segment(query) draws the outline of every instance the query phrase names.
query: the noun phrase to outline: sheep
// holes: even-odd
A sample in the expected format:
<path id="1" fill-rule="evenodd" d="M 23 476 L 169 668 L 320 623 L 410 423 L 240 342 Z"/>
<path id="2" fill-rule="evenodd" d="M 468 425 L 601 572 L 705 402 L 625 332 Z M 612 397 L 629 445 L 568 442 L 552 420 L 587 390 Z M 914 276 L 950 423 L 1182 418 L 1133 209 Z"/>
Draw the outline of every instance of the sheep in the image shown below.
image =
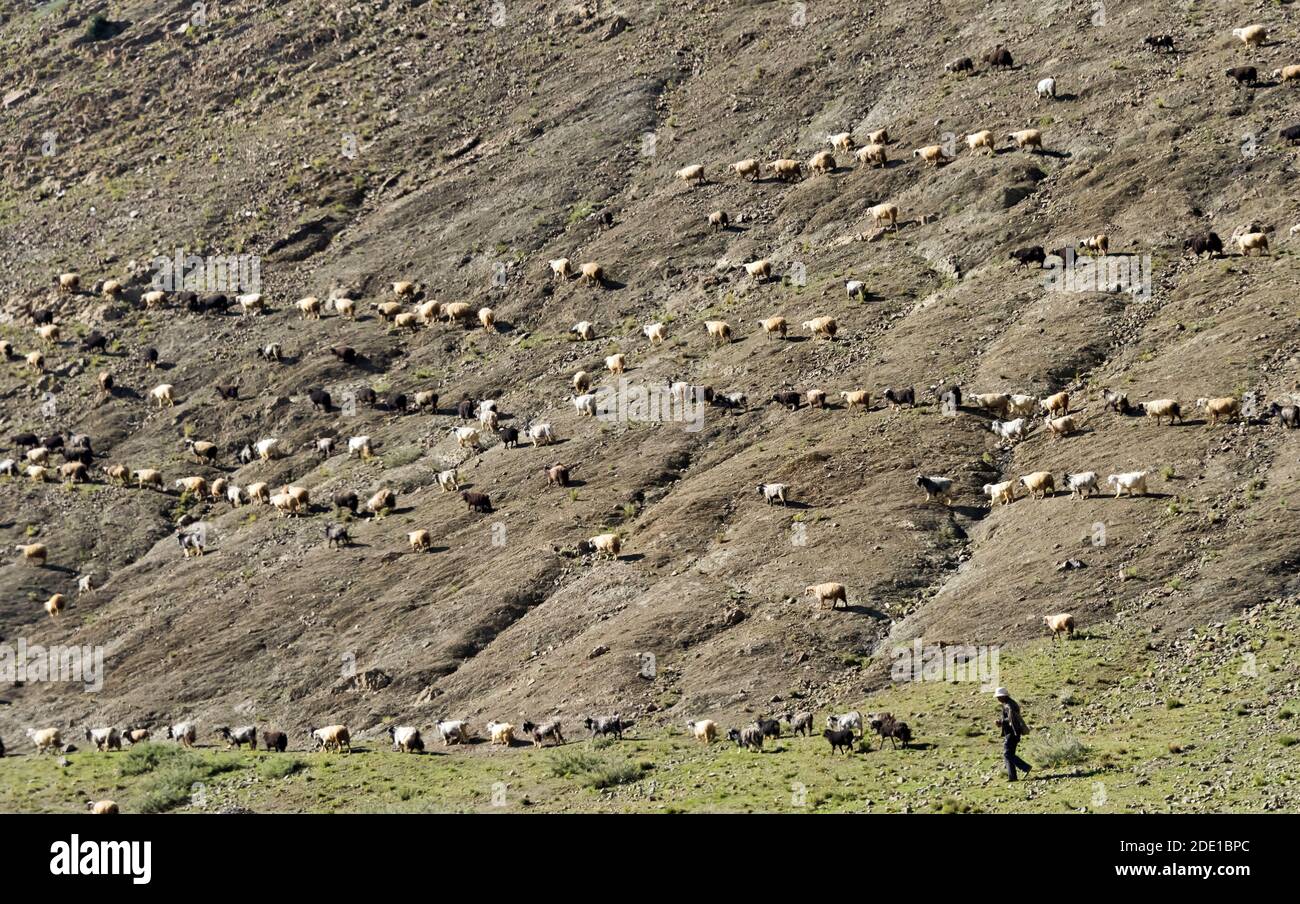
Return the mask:
<path id="1" fill-rule="evenodd" d="M 263 743 L 266 750 L 283 753 L 287 749 L 288 737 L 284 732 L 275 730 L 265 730 L 263 733 Z"/>
<path id="2" fill-rule="evenodd" d="M 945 67 L 946 71 L 953 73 L 974 71 L 975 65 L 973 60 L 969 57 L 962 57 L 948 63 Z"/>
<path id="3" fill-rule="evenodd" d="M 1021 150 L 1036 150 L 1040 153 L 1043 149 L 1041 129 L 1026 129 L 1010 133 L 1005 137 L 1012 142 Z"/>
<path id="4" fill-rule="evenodd" d="M 993 133 L 989 130 L 981 130 L 964 136 L 964 140 L 968 148 L 973 154 L 982 148 L 987 150 L 992 155 L 996 155 L 995 139 Z"/>
<path id="5" fill-rule="evenodd" d="M 698 742 L 706 744 L 710 744 L 716 739 L 717 733 L 717 724 L 712 720 L 704 719 L 702 720 L 696 720 L 687 722 L 687 728 Z"/>
<path id="6" fill-rule="evenodd" d="M 355 308 L 356 304 L 355 300 L 345 297 L 340 296 L 334 298 L 332 302 L 334 309 L 339 316 L 351 320 L 355 320 Z"/>
<path id="7" fill-rule="evenodd" d="M 731 326 L 726 321 L 709 320 L 704 323 L 709 337 L 713 345 L 727 344 L 731 342 L 733 337 Z"/>
<path id="8" fill-rule="evenodd" d="M 577 335 L 580 341 L 591 341 L 596 338 L 594 324 L 584 320 L 579 322 L 570 328 L 569 332 Z"/>
<path id="9" fill-rule="evenodd" d="M 758 160 L 752 158 L 743 160 L 730 164 L 729 168 L 742 178 L 750 177 L 752 181 L 757 181 L 760 176 L 760 164 Z"/>
<path id="10" fill-rule="evenodd" d="M 298 300 L 295 305 L 299 312 L 300 319 L 305 320 L 312 319 L 319 320 L 321 316 L 321 302 L 319 298 L 314 296 L 308 296 Z"/>
<path id="11" fill-rule="evenodd" d="M 131 478 L 131 472 L 125 465 L 107 465 L 101 469 L 110 482 L 118 484 L 122 486 L 126 486 Z"/>
<path id="12" fill-rule="evenodd" d="M 621 719 L 620 714 L 616 713 L 610 717 L 585 718 L 584 726 L 589 730 L 593 739 L 599 737 L 612 735 L 619 740 L 623 740 L 623 732 L 633 725 L 631 721 Z"/>
<path id="13" fill-rule="evenodd" d="M 44 605 L 45 610 L 51 618 L 56 618 L 66 607 L 66 597 L 60 593 L 55 593 L 48 599 Z"/>
<path id="14" fill-rule="evenodd" d="M 330 524 L 326 525 L 325 532 L 327 543 L 327 548 L 339 548 L 349 546 L 351 543 L 350 533 L 347 525 L 335 522 L 331 522 Z"/>
<path id="15" fill-rule="evenodd" d="M 1271 404 L 1264 414 L 1268 417 L 1278 417 L 1279 424 L 1285 429 L 1295 429 L 1300 428 L 1300 406 L 1294 404 L 1283 406 L 1275 402 Z"/>
<path id="16" fill-rule="evenodd" d="M 868 211 L 871 216 L 876 227 L 880 228 L 883 223 L 888 223 L 893 230 L 897 232 L 897 221 L 900 214 L 900 208 L 895 204 L 887 202 L 870 207 Z"/>
<path id="17" fill-rule="evenodd" d="M 1261 256 L 1269 255 L 1269 243 L 1267 234 L 1262 232 L 1249 232 L 1236 237 L 1235 241 L 1242 256 L 1249 256 L 1252 250 L 1258 251 Z"/>
<path id="18" fill-rule="evenodd" d="M 929 145 L 917 149 L 913 151 L 913 158 L 921 158 L 923 162 L 928 163 L 936 167 L 936 168 L 950 161 L 950 159 L 941 145 Z"/>
<path id="19" fill-rule="evenodd" d="M 1142 44 L 1154 52 L 1158 52 L 1165 50 L 1172 52 L 1175 50 L 1173 37 L 1167 34 L 1151 35 L 1144 37 Z"/>
<path id="20" fill-rule="evenodd" d="M 1272 71 L 1271 77 L 1279 80 L 1283 83 L 1294 81 L 1300 81 L 1300 65 L 1288 65 Z"/>
<path id="21" fill-rule="evenodd" d="M 1068 613 L 1060 613 L 1062 614 L 1043 616 L 1043 623 L 1052 632 L 1053 640 L 1063 635 L 1071 638 L 1075 632 L 1075 620 L 1073 615 Z"/>
<path id="22" fill-rule="evenodd" d="M 395 751 L 411 754 L 425 751 L 424 744 L 419 729 L 413 726 L 390 726 L 387 730 Z"/>
<path id="23" fill-rule="evenodd" d="M 1069 489 L 1071 498 L 1088 498 L 1095 492 L 1100 492 L 1098 484 L 1098 473 L 1092 471 L 1073 474 L 1067 473 L 1063 475 L 1063 483 L 1065 488 Z"/>
<path id="24" fill-rule="evenodd" d="M 706 181 L 705 169 L 703 165 L 695 164 L 678 169 L 676 173 L 676 178 L 688 184 L 703 185 Z"/>
<path id="25" fill-rule="evenodd" d="M 551 425 L 546 423 L 532 425 L 527 428 L 526 433 L 534 448 L 555 443 L 557 439 L 556 433 Z"/>
<path id="26" fill-rule="evenodd" d="M 551 279 L 557 279 L 565 280 L 569 278 L 575 273 L 571 262 L 569 258 L 557 258 L 549 261 L 550 275 Z"/>
<path id="27" fill-rule="evenodd" d="M 809 331 L 815 337 L 823 337 L 834 342 L 838 330 L 837 321 L 832 317 L 824 316 L 805 321 L 801 324 L 803 328 Z"/>
<path id="28" fill-rule="evenodd" d="M 480 411 L 478 416 L 480 425 L 483 429 L 495 431 L 499 425 L 499 413 L 494 409 L 486 409 Z"/>
<path id="29" fill-rule="evenodd" d="M 0 461 L 0 476 L 16 477 L 18 473 L 18 464 L 14 459 L 11 458 Z"/>
<path id="30" fill-rule="evenodd" d="M 279 493 L 275 494 L 270 497 L 270 504 L 279 511 L 281 516 L 296 515 L 301 514 L 297 500 L 290 494 L 283 490 Z"/>
<path id="31" fill-rule="evenodd" d="M 192 747 L 197 739 L 197 726 L 192 722 L 186 720 L 175 725 L 171 725 L 166 728 L 165 734 L 167 738 L 175 740 L 183 746 L 188 747 Z"/>
<path id="32" fill-rule="evenodd" d="M 259 293 L 248 293 L 236 296 L 236 301 L 240 306 L 242 315 L 246 316 L 252 314 L 266 311 L 266 305 L 262 295 Z"/>
<path id="33" fill-rule="evenodd" d="M 826 399 L 826 395 L 825 391 L 818 389 L 814 389 L 806 391 L 806 398 L 811 408 L 822 409 L 825 407 Z"/>
<path id="34" fill-rule="evenodd" d="M 814 596 L 818 603 L 818 608 L 826 608 L 829 601 L 831 609 L 835 609 L 841 601 L 846 609 L 848 608 L 846 587 L 842 583 L 832 582 L 826 582 L 821 584 L 811 585 L 805 588 L 805 594 Z"/>
<path id="35" fill-rule="evenodd" d="M 871 143 L 857 150 L 855 156 L 861 166 L 872 165 L 883 167 L 887 166 L 888 158 L 886 146 L 882 144 Z"/>
<path id="36" fill-rule="evenodd" d="M 200 476 L 193 476 L 179 479 L 174 484 L 180 495 L 188 494 L 193 497 L 201 498 L 207 495 L 207 483 L 206 479 Z"/>
<path id="37" fill-rule="evenodd" d="M 44 372 L 45 368 L 45 356 L 39 351 L 32 351 L 25 356 L 25 361 L 28 368 L 34 372 L 39 374 Z"/>
<path id="38" fill-rule="evenodd" d="M 544 470 L 547 477 L 548 485 L 556 487 L 568 487 L 570 478 L 570 472 L 569 468 L 562 464 L 558 463 Z"/>
<path id="39" fill-rule="evenodd" d="M 479 447 L 480 435 L 479 431 L 472 427 L 459 427 L 457 428 L 451 428 L 450 433 L 456 440 L 459 447 L 467 449 L 476 449 Z"/>
<path id="40" fill-rule="evenodd" d="M 1130 472 L 1109 475 L 1106 483 L 1116 489 L 1115 498 L 1119 498 L 1125 494 L 1130 496 L 1147 494 L 1146 480 L 1151 472 L 1145 471 Z"/>
<path id="41" fill-rule="evenodd" d="M 915 480 L 916 485 L 924 490 L 926 497 L 925 502 L 939 501 L 946 505 L 951 505 L 954 488 L 953 479 L 942 477 L 917 474 Z"/>
<path id="42" fill-rule="evenodd" d="M 405 329 L 413 332 L 418 329 L 419 323 L 414 313 L 404 312 L 396 315 L 393 319 L 393 330 L 396 331 Z"/>
<path id="43" fill-rule="evenodd" d="M 506 427 L 502 428 L 498 428 L 497 432 L 503 447 L 509 449 L 516 448 L 518 444 L 519 432 L 517 428 L 511 427 Z"/>
<path id="44" fill-rule="evenodd" d="M 896 409 L 903 406 L 910 408 L 915 406 L 915 388 L 910 386 L 905 388 L 897 387 L 890 387 L 885 389 L 881 395 L 891 409 Z"/>
<path id="45" fill-rule="evenodd" d="M 1295 145 L 1300 142 L 1300 125 L 1294 125 L 1279 130 L 1279 136 L 1290 144 Z"/>
<path id="46" fill-rule="evenodd" d="M 122 738 L 131 746 L 148 741 L 151 735 L 150 729 L 127 726 L 122 732 Z"/>
<path id="47" fill-rule="evenodd" d="M 1005 47 L 1000 45 L 987 52 L 984 56 L 983 60 L 990 65 L 991 68 L 998 68 L 1009 69 L 1013 67 L 1013 62 L 1011 54 Z"/>
<path id="48" fill-rule="evenodd" d="M 34 482 L 43 483 L 47 481 L 53 472 L 50 468 L 38 465 L 29 465 L 25 471 L 26 475 Z"/>
<path id="49" fill-rule="evenodd" d="M 751 725 L 740 729 L 733 729 L 728 732 L 727 738 L 741 748 L 747 747 L 760 752 L 763 745 L 764 737 L 758 725 Z"/>
<path id="50" fill-rule="evenodd" d="M 1184 241 L 1183 248 L 1185 253 L 1191 251 L 1195 257 L 1199 258 L 1202 254 L 1208 254 L 1212 257 L 1223 254 L 1223 242 L 1215 232 L 1209 232 L 1190 237 Z"/>
<path id="51" fill-rule="evenodd" d="M 1179 422 L 1183 421 L 1181 407 L 1177 401 L 1172 399 L 1159 399 L 1142 403 L 1141 407 L 1145 415 L 1155 419 L 1157 426 L 1161 423 L 1162 418 L 1168 417 L 1171 426 L 1176 418 Z"/>
<path id="52" fill-rule="evenodd" d="M 1057 84 L 1055 79 L 1050 76 L 1039 81 L 1036 86 L 1036 94 L 1038 100 L 1052 100 L 1056 98 L 1056 94 Z"/>
<path id="53" fill-rule="evenodd" d="M 1100 233 L 1095 235 L 1084 238 L 1080 240 L 1078 247 L 1086 253 L 1098 255 L 1103 257 L 1107 255 L 1109 248 L 1109 237 L 1105 234 Z"/>
<path id="54" fill-rule="evenodd" d="M 1252 66 L 1238 66 L 1225 70 L 1225 75 L 1233 79 L 1240 85 L 1245 85 L 1251 87 L 1255 86 L 1258 81 L 1258 71 L 1256 67 Z"/>
<path id="55" fill-rule="evenodd" d="M 313 739 L 315 749 L 334 750 L 338 752 L 351 752 L 350 741 L 350 733 L 346 725 L 336 724 L 317 729 L 309 726 L 309 734 Z"/>
<path id="56" fill-rule="evenodd" d="M 798 409 L 802 404 L 804 400 L 804 396 L 798 392 L 788 391 L 776 392 L 772 397 L 771 401 L 781 405 L 789 407 L 793 411 Z"/>
<path id="57" fill-rule="evenodd" d="M 799 181 L 803 174 L 803 166 L 800 161 L 786 158 L 770 161 L 769 166 L 775 177 L 783 181 Z"/>
<path id="58" fill-rule="evenodd" d="M 175 399 L 174 386 L 171 384 L 161 384 L 151 390 L 150 395 L 157 403 L 158 409 L 166 406 L 171 407 L 175 407 Z"/>
<path id="59" fill-rule="evenodd" d="M 395 296 L 399 299 L 408 299 L 416 297 L 419 293 L 419 288 L 418 284 L 412 281 L 399 281 L 392 283 L 392 290 Z"/>
<path id="60" fill-rule="evenodd" d="M 60 329 L 57 323 L 38 327 L 36 331 L 38 338 L 47 345 L 54 347 L 60 338 Z"/>
<path id="61" fill-rule="evenodd" d="M 990 498 L 990 507 L 1000 504 L 1010 504 L 1016 500 L 1016 489 L 1017 482 L 1013 480 L 1008 480 L 997 483 L 985 484 L 982 488 L 983 493 Z"/>
<path id="62" fill-rule="evenodd" d="M 37 730 L 28 728 L 27 735 L 36 748 L 38 754 L 57 751 L 64 745 L 60 729 L 51 727 Z"/>
<path id="63" fill-rule="evenodd" d="M 227 498 L 227 492 L 229 485 L 229 481 L 224 478 L 217 478 L 210 483 L 208 489 L 210 500 L 215 503 L 223 501 Z"/>
<path id="64" fill-rule="evenodd" d="M 152 347 L 146 347 L 141 350 L 141 358 L 145 362 L 148 369 L 152 371 L 156 369 L 159 362 L 159 358 L 158 351 Z"/>
<path id="65" fill-rule="evenodd" d="M 380 517 L 386 512 L 394 510 L 396 506 L 396 495 L 391 489 L 385 488 L 378 491 L 367 500 L 364 507 L 366 511 L 375 517 Z"/>
<path id="66" fill-rule="evenodd" d="M 1070 435 L 1078 431 L 1078 422 L 1075 416 L 1069 415 L 1056 418 L 1048 417 L 1044 418 L 1044 423 L 1048 430 L 1052 439 Z"/>
<path id="67" fill-rule="evenodd" d="M 1107 389 L 1103 389 L 1102 396 L 1104 403 L 1104 410 L 1112 410 L 1120 414 L 1127 414 L 1131 409 L 1128 399 L 1127 394 Z"/>
<path id="68" fill-rule="evenodd" d="M 90 573 L 78 575 L 77 586 L 78 597 L 92 593 L 95 589 L 94 580 L 94 575 Z"/>
<path id="69" fill-rule="evenodd" d="M 743 264 L 746 274 L 757 282 L 770 280 L 772 276 L 772 265 L 769 259 L 761 259 Z"/>
<path id="70" fill-rule="evenodd" d="M 258 504 L 270 504 L 270 494 L 269 485 L 264 482 L 255 482 L 249 484 L 246 488 L 247 495 L 251 503 Z"/>
<path id="71" fill-rule="evenodd" d="M 788 485 L 777 483 L 771 484 L 757 484 L 757 494 L 762 497 L 769 506 L 778 501 L 784 506 L 788 505 L 787 497 L 788 489 Z"/>
<path id="72" fill-rule="evenodd" d="M 143 489 L 147 484 L 161 492 L 163 491 L 163 480 L 161 472 L 156 469 L 147 468 L 137 470 L 132 473 L 132 477 L 138 489 Z"/>
<path id="73" fill-rule="evenodd" d="M 827 140 L 832 148 L 848 153 L 852 152 L 854 146 L 853 137 L 851 132 L 845 132 L 829 135 L 827 136 Z"/>
<path id="74" fill-rule="evenodd" d="M 513 745 L 515 738 L 515 728 L 512 724 L 503 722 L 489 721 L 486 726 L 490 739 L 490 745 L 499 745 L 509 747 Z"/>
<path id="75" fill-rule="evenodd" d="M 625 372 L 626 366 L 626 355 L 622 353 L 618 353 L 607 357 L 603 360 L 607 369 L 612 375 L 619 375 Z"/>
<path id="76" fill-rule="evenodd" d="M 445 313 L 445 305 L 436 301 L 431 300 L 418 305 L 415 310 L 415 315 L 416 319 L 419 323 L 427 326 L 432 324 L 435 320 L 441 319 Z"/>
<path id="77" fill-rule="evenodd" d="M 857 300 L 864 302 L 867 300 L 868 291 L 865 282 L 858 280 L 846 280 L 845 287 L 846 294 L 850 301 Z"/>
<path id="78" fill-rule="evenodd" d="M 840 396 L 845 402 L 848 408 L 852 409 L 856 408 L 866 412 L 870 407 L 871 399 L 869 390 L 855 390 L 853 391 L 841 391 Z"/>
<path id="79" fill-rule="evenodd" d="M 1232 31 L 1233 36 L 1237 38 L 1244 44 L 1248 46 L 1258 46 L 1263 45 L 1266 41 L 1268 36 L 1267 27 L 1260 25 L 1250 25 L 1245 27 L 1235 28 Z"/>
<path id="80" fill-rule="evenodd" d="M 789 725 L 791 734 L 793 735 L 802 733 L 806 736 L 810 736 L 813 729 L 814 719 L 814 713 L 806 711 L 787 713 L 782 717 Z"/>
<path id="81" fill-rule="evenodd" d="M 459 321 L 468 319 L 471 312 L 471 305 L 467 302 L 453 302 L 445 305 L 442 310 L 443 316 L 447 324 L 451 325 Z M 406 323 L 410 324 L 410 321 L 404 321 L 399 324 L 398 320 L 405 315 L 398 314 L 394 318 L 395 326 L 399 327 Z"/>
<path id="82" fill-rule="evenodd" d="M 1040 266 L 1046 261 L 1046 253 L 1041 246 L 1030 246 L 1012 250 L 1008 257 L 1016 261 L 1018 267 L 1024 267 L 1034 263 Z"/>
<path id="83" fill-rule="evenodd" d="M 109 800 L 87 801 L 87 809 L 91 814 L 98 815 L 115 815 L 120 813 L 120 809 L 116 802 Z"/>
<path id="84" fill-rule="evenodd" d="M 826 722 L 828 728 L 836 730 L 846 730 L 855 731 L 860 734 L 864 734 L 864 719 L 859 711 L 851 711 L 844 714 L 828 716 Z"/>
<path id="85" fill-rule="evenodd" d="M 850 754 L 855 740 L 854 732 L 850 729 L 837 730 L 829 728 L 823 731 L 823 735 L 831 745 L 832 755 L 838 750 L 843 750 L 846 756 Z"/>
<path id="86" fill-rule="evenodd" d="M 437 481 L 440 488 L 443 492 L 448 492 L 455 491 L 459 489 L 457 473 L 455 469 L 451 469 L 437 473 Z"/>
<path id="87" fill-rule="evenodd" d="M 1042 399 L 1040 405 L 1043 411 L 1049 414 L 1067 414 L 1069 410 L 1070 397 L 1068 392 L 1062 391 L 1049 396 Z"/>
<path id="88" fill-rule="evenodd" d="M 232 729 L 226 726 L 219 726 L 215 728 L 213 733 L 223 739 L 226 744 L 226 749 L 239 748 L 246 743 L 251 751 L 257 749 L 257 728 L 253 725 L 245 725 Z"/>
<path id="89" fill-rule="evenodd" d="M 591 537 L 586 541 L 596 557 L 606 556 L 617 561 L 622 545 L 622 538 L 616 533 L 606 533 Z"/>
<path id="90" fill-rule="evenodd" d="M 580 265 L 581 280 L 584 284 L 595 287 L 604 285 L 606 279 L 606 275 L 601 265 L 596 262 L 587 262 Z"/>
<path id="91" fill-rule="evenodd" d="M 205 550 L 205 542 L 202 534 L 183 530 L 177 530 L 175 536 L 179 546 L 182 550 L 184 557 L 188 559 L 192 554 L 198 557 L 203 557 Z M 276 497 L 271 501 L 275 502 L 275 498 L 280 498 Z"/>
<path id="92" fill-rule="evenodd" d="M 907 723 L 899 721 L 890 713 L 879 713 L 869 715 L 869 725 L 881 738 L 880 749 L 883 750 L 883 742 L 888 737 L 891 742 L 891 749 L 896 749 L 896 741 L 900 741 L 906 750 L 912 738 L 912 733 Z"/>
<path id="93" fill-rule="evenodd" d="M 377 312 L 381 319 L 391 322 L 403 311 L 403 305 L 398 302 L 388 301 L 386 302 L 372 302 L 370 307 Z"/>
<path id="94" fill-rule="evenodd" d="M 475 492 L 463 491 L 460 494 L 462 499 L 466 504 L 469 511 L 481 513 L 491 513 L 493 509 L 489 495 Z"/>
<path id="95" fill-rule="evenodd" d="M 1019 440 L 1024 439 L 1028 432 L 1028 422 L 1026 418 L 1022 417 L 1009 421 L 993 420 L 989 425 L 989 429 L 1004 440 Z"/>
<path id="96" fill-rule="evenodd" d="M 837 164 L 833 153 L 829 151 L 820 151 L 813 156 L 808 163 L 808 167 L 811 172 L 818 175 L 823 175 L 831 173 L 835 171 Z"/>
<path id="97" fill-rule="evenodd" d="M 14 349 L 12 343 L 7 340 L 0 340 L 0 359 L 7 360 L 12 359 L 15 355 Z"/>
<path id="98" fill-rule="evenodd" d="M 433 546 L 433 541 L 431 533 L 426 529 L 419 529 L 414 531 L 408 532 L 407 536 L 409 545 L 413 552 L 421 552 L 430 550 Z"/>
<path id="99" fill-rule="evenodd" d="M 1019 483 L 1028 491 L 1030 498 L 1040 498 L 1045 499 L 1055 494 L 1055 480 L 1051 472 L 1040 471 L 1019 477 Z"/>
<path id="100" fill-rule="evenodd" d="M 779 316 L 775 316 L 758 321 L 759 324 L 763 330 L 766 338 L 770 339 L 775 336 L 783 339 L 787 335 L 788 325 L 784 317 Z"/>
<path id="101" fill-rule="evenodd" d="M 885 145 L 889 144 L 891 140 L 886 127 L 880 129 L 868 132 L 866 140 L 870 143 L 875 143 Z"/>
<path id="102" fill-rule="evenodd" d="M 577 414 L 580 416 L 595 416 L 597 413 L 597 396 L 591 393 L 587 393 L 580 396 L 573 396 L 571 399 Z"/>
<path id="103" fill-rule="evenodd" d="M 522 723 L 521 730 L 532 737 L 534 747 L 544 746 L 544 742 L 548 739 L 552 740 L 557 747 L 566 743 L 562 735 L 562 723 L 557 720 L 553 720 L 537 726 L 528 720 Z"/>
<path id="104" fill-rule="evenodd" d="M 44 446 L 38 446 L 38 447 L 28 450 L 25 455 L 26 460 L 32 464 L 46 464 L 49 458 L 50 449 Z"/>
<path id="105" fill-rule="evenodd" d="M 356 515 L 359 503 L 359 499 L 355 492 L 346 490 L 335 493 L 331 501 L 335 510 L 345 509 Z"/>
<path id="106" fill-rule="evenodd" d="M 643 326 L 643 333 L 653 346 L 663 343 L 666 337 L 664 324 L 657 322 Z"/>
<path id="107" fill-rule="evenodd" d="M 1241 401 L 1234 397 L 1223 397 L 1214 399 L 1200 398 L 1195 403 L 1198 409 L 1206 411 L 1209 419 L 1208 426 L 1212 426 L 1218 423 L 1220 419 L 1230 421 L 1240 416 L 1241 412 Z"/>
<path id="108" fill-rule="evenodd" d="M 373 449 L 371 443 L 371 439 L 370 435 L 350 437 L 348 441 L 347 452 L 349 458 L 359 457 L 362 461 L 367 461 L 374 457 Z"/>

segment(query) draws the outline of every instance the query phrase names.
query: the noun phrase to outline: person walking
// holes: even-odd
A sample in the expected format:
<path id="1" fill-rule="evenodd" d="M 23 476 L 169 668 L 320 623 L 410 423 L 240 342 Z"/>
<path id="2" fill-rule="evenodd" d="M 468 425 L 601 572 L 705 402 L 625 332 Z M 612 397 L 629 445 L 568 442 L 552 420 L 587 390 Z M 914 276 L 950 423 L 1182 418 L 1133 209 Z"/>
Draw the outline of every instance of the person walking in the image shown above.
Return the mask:
<path id="1" fill-rule="evenodd" d="M 1027 776 L 1031 771 L 1031 766 L 1016 755 L 1016 748 L 1022 737 L 1028 730 L 1021 716 L 1019 704 L 1013 699 L 1005 687 L 998 687 L 995 692 L 995 697 L 1001 705 L 1001 717 L 996 721 L 1001 730 L 1003 741 L 1004 761 L 1009 781 L 1017 781 L 1017 768 Z"/>

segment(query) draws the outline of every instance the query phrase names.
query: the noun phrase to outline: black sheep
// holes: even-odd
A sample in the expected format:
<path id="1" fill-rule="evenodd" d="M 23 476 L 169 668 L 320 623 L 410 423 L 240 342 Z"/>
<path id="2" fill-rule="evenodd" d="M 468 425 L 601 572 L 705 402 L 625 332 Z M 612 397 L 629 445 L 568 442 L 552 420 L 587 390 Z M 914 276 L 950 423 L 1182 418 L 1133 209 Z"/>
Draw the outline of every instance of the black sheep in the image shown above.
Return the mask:
<path id="1" fill-rule="evenodd" d="M 284 732 L 273 730 L 265 730 L 263 733 L 263 744 L 265 749 L 283 753 L 287 748 L 287 736 Z"/>
<path id="2" fill-rule="evenodd" d="M 492 513 L 492 508 L 490 497 L 486 494 L 464 491 L 461 495 L 469 510 L 481 513 Z"/>
<path id="3" fill-rule="evenodd" d="M 830 742 L 833 755 L 838 749 L 842 749 L 846 755 L 851 753 L 855 738 L 854 731 L 850 728 L 837 730 L 831 729 L 827 729 L 823 731 L 823 736 Z"/>
<path id="4" fill-rule="evenodd" d="M 998 46 L 986 53 L 983 60 L 993 68 L 1001 68 L 1008 69 L 1013 67 L 1013 61 L 1012 56 L 1008 50 L 1004 47 Z"/>
<path id="5" fill-rule="evenodd" d="M 773 395 L 772 401 L 783 406 L 789 407 L 792 411 L 798 409 L 801 405 L 803 401 L 803 397 L 801 393 L 790 391 L 782 391 Z"/>
<path id="6" fill-rule="evenodd" d="M 1184 252 L 1191 251 L 1197 258 L 1206 253 L 1212 256 L 1223 255 L 1223 245 L 1219 236 L 1213 232 L 1208 232 L 1190 237 L 1183 243 Z"/>
<path id="7" fill-rule="evenodd" d="M 1041 246 L 1032 246 L 1013 250 L 1008 257 L 1017 261 L 1018 266 L 1027 266 L 1033 262 L 1041 266 L 1044 262 L 1046 258 L 1046 254 L 1044 250 Z"/>
<path id="8" fill-rule="evenodd" d="M 515 448 L 518 442 L 519 434 L 518 430 L 513 427 L 500 427 L 497 432 L 500 439 L 505 448 Z"/>
<path id="9" fill-rule="evenodd" d="M 326 526 L 325 531 L 327 542 L 327 546 L 331 547 L 340 546 L 350 546 L 351 540 L 347 526 L 339 523 L 331 523 Z"/>
<path id="10" fill-rule="evenodd" d="M 1252 66 L 1240 66 L 1230 68 L 1225 71 L 1226 75 L 1243 85 L 1251 86 L 1255 85 L 1258 79 L 1257 68 Z"/>
<path id="11" fill-rule="evenodd" d="M 477 403 L 467 397 L 463 397 L 457 406 L 457 411 L 458 417 L 462 420 L 472 420 L 476 415 Z"/>
<path id="12" fill-rule="evenodd" d="M 314 388 L 308 391 L 308 396 L 314 408 L 328 412 L 332 410 L 332 400 L 330 395 L 327 391 L 318 388 Z"/>
<path id="13" fill-rule="evenodd" d="M 351 491 L 341 491 L 333 496 L 333 504 L 336 509 L 346 509 L 355 514 L 359 503 L 358 497 L 356 493 Z"/>
<path id="14" fill-rule="evenodd" d="M 1174 51 L 1174 40 L 1172 36 L 1165 34 L 1160 35 L 1150 35 L 1144 38 L 1143 44 L 1154 52 L 1165 50 L 1172 52 Z"/>
<path id="15" fill-rule="evenodd" d="M 901 406 L 913 407 L 915 403 L 915 394 L 913 386 L 905 388 L 888 388 L 884 391 L 883 396 L 891 408 Z"/>

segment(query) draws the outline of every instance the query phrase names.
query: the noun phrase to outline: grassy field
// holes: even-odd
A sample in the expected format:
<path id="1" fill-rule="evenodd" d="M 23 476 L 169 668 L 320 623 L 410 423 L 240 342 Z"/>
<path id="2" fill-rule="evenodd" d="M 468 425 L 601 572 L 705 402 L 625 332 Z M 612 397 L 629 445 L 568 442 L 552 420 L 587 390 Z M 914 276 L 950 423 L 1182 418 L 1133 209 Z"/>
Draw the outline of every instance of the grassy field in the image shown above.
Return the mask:
<path id="1" fill-rule="evenodd" d="M 1039 642 L 1001 655 L 999 680 L 1016 690 L 1033 731 L 1020 751 L 1036 768 L 1031 780 L 1009 786 L 998 772 L 999 746 L 991 698 L 972 683 L 923 682 L 900 685 L 860 703 L 867 710 L 888 709 L 911 723 L 916 735 L 915 748 L 832 756 L 822 737 L 785 739 L 757 754 L 720 743 L 707 748 L 674 731 L 618 742 L 573 741 L 559 750 L 435 747 L 425 756 L 398 755 L 376 741 L 360 743 L 351 755 L 182 750 L 172 744 L 152 744 L 108 755 L 79 751 L 60 757 L 27 755 L 0 760 L 0 809 L 23 812 L 75 811 L 91 799 L 116 799 L 125 812 L 215 812 L 236 807 L 262 812 L 636 811 L 640 812 L 857 811 L 906 812 L 1162 812 L 1294 810 L 1298 803 L 1295 740 L 1300 699 L 1296 684 L 1297 615 L 1294 605 L 1275 604 L 1253 610 L 1241 619 L 1153 647 L 1111 625 L 1112 637 L 1083 635 L 1068 643 Z"/>

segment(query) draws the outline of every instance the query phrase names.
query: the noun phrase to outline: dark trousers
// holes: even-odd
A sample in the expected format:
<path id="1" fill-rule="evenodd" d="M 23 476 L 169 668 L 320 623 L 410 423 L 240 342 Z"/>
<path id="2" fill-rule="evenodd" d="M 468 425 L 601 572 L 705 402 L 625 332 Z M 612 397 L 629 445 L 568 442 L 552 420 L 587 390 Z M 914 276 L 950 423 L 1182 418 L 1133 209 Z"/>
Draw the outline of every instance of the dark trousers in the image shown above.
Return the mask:
<path id="1" fill-rule="evenodd" d="M 1017 781 L 1017 768 L 1028 774 L 1031 770 L 1031 766 L 1016 755 L 1016 750 L 1019 740 L 1018 735 L 1008 734 L 1003 737 L 1004 760 L 1009 781 Z"/>

